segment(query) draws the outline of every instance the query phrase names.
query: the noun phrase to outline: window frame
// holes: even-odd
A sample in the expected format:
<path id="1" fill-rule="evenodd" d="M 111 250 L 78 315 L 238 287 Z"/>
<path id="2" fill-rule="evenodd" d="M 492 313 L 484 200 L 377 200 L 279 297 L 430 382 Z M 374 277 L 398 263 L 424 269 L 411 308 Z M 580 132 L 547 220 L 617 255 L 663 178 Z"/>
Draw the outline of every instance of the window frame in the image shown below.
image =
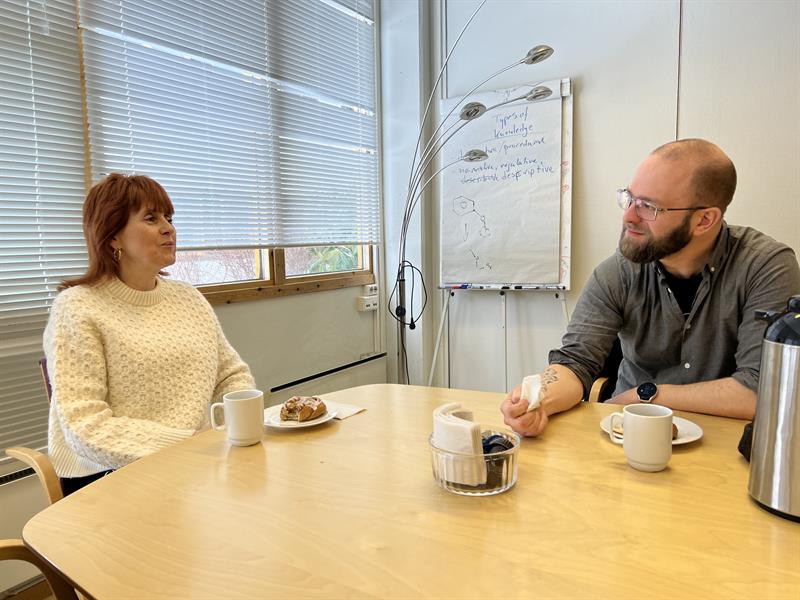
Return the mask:
<path id="1" fill-rule="evenodd" d="M 195 286 L 211 304 L 228 304 L 238 302 L 280 297 L 374 284 L 376 280 L 375 269 L 375 245 L 369 245 L 367 255 L 368 267 L 360 270 L 292 276 L 286 276 L 285 271 L 284 252 L 282 248 L 266 249 L 270 278 L 235 282 Z M 365 245 L 359 245 L 363 249 Z"/>
<path id="2" fill-rule="evenodd" d="M 223 304 L 326 291 L 377 283 L 376 266 L 377 244 L 359 244 L 359 257 L 368 247 L 368 267 L 364 269 L 287 277 L 285 273 L 284 250 L 280 248 L 257 248 L 256 266 L 259 271 L 266 252 L 269 278 L 209 284 L 192 284 L 212 305 Z M 91 159 L 87 85 L 85 69 L 84 29 L 80 24 L 80 0 L 76 4 L 77 44 L 80 88 L 83 116 L 84 166 L 85 195 L 93 185 Z M 382 146 L 381 123 L 380 10 L 380 2 L 374 0 L 375 13 L 374 18 L 375 26 L 373 39 L 375 59 L 375 89 L 376 149 L 380 153 Z M 379 204 L 382 208 L 382 168 L 379 160 L 377 170 Z M 381 209 L 381 223 L 383 218 Z"/>

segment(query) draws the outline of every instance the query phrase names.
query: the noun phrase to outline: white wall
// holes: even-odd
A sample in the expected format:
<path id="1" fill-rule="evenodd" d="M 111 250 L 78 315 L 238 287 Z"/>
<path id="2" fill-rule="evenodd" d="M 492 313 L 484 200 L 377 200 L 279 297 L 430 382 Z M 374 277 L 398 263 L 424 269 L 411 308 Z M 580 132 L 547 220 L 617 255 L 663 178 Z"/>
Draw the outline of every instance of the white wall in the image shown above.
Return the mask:
<path id="1" fill-rule="evenodd" d="M 356 307 L 357 297 L 364 294 L 359 286 L 322 292 L 214 306 L 227 338 L 251 368 L 259 389 L 266 390 L 357 361 L 382 352 L 384 347 L 382 328 L 383 320 L 379 312 L 357 312 Z M 377 382 L 386 382 L 385 372 Z"/>
<path id="2" fill-rule="evenodd" d="M 739 190 L 727 217 L 730 223 L 752 225 L 792 246 L 800 254 L 800 97 L 800 3 L 793 1 L 740 2 L 735 0 L 714 2 L 683 0 L 627 2 L 596 0 L 587 2 L 488 0 L 451 57 L 447 82 L 449 96 L 461 95 L 486 76 L 513 61 L 539 42 L 555 47 L 555 55 L 541 65 L 516 67 L 485 86 L 496 89 L 558 77 L 571 77 L 574 87 L 572 290 L 566 295 L 571 309 L 592 269 L 615 249 L 621 226 L 621 213 L 615 203 L 615 190 L 627 184 L 638 162 L 655 146 L 678 137 L 705 137 L 720 144 L 732 157 L 740 174 Z M 444 365 L 437 380 L 458 387 L 499 391 L 513 387 L 523 374 L 538 371 L 546 364 L 547 350 L 558 345 L 565 326 L 562 304 L 550 293 L 512 293 L 505 301 L 507 330 L 503 330 L 503 301 L 497 292 L 457 292 L 449 323 L 449 365 Z M 444 27 L 451 43 L 477 4 L 477 0 L 443 0 Z M 439 243 L 435 230 L 424 241 L 432 253 Z M 426 274 L 427 281 L 439 281 L 435 265 Z M 417 3 L 385 0 L 382 5 Z M 435 65 L 439 54 L 426 57 Z"/>
<path id="3" fill-rule="evenodd" d="M 715 9 L 708 3 L 695 0 L 685 3 L 683 25 L 683 62 L 681 70 L 679 137 L 703 137 L 716 141 L 728 152 L 737 167 L 738 181 L 736 197 L 726 215 L 728 222 L 748 225 L 763 231 L 791 246 L 800 255 L 800 88 L 800 0 L 728 3 Z"/>

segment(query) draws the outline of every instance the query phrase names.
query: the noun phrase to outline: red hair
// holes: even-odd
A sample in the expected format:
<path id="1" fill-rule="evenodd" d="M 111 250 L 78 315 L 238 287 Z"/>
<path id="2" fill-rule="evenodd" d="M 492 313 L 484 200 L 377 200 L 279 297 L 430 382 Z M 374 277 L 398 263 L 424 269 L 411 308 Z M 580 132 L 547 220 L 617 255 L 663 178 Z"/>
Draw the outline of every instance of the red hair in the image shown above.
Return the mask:
<path id="1" fill-rule="evenodd" d="M 78 285 L 90 285 L 110 277 L 119 275 L 119 264 L 114 260 L 111 241 L 126 225 L 131 215 L 144 207 L 172 216 L 174 207 L 167 193 L 159 183 L 144 175 L 128 175 L 117 173 L 112 173 L 101 180 L 90 189 L 83 206 L 83 229 L 88 251 L 89 265 L 85 274 L 78 278 L 63 281 L 57 289 L 61 290 Z"/>

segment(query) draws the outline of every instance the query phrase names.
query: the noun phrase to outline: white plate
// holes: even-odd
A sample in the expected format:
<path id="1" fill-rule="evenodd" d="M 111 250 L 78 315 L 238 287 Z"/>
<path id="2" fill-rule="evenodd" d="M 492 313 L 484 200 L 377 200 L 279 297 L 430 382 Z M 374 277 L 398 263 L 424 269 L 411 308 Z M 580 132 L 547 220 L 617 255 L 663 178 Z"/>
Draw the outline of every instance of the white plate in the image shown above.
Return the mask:
<path id="1" fill-rule="evenodd" d="M 295 429 L 311 427 L 328 422 L 336 416 L 336 411 L 328 411 L 315 419 L 300 422 L 296 421 L 281 421 L 280 416 L 281 404 L 264 409 L 264 424 L 268 427 L 283 429 Z"/>
<path id="2" fill-rule="evenodd" d="M 672 445 L 677 445 L 686 444 L 702 438 L 703 434 L 703 430 L 696 424 L 684 418 L 673 416 L 673 422 L 678 428 L 678 437 L 672 441 Z M 601 420 L 600 425 L 601 429 L 608 435 L 610 427 L 611 414 Z M 623 439 L 615 434 L 613 442 L 621 444 Z"/>

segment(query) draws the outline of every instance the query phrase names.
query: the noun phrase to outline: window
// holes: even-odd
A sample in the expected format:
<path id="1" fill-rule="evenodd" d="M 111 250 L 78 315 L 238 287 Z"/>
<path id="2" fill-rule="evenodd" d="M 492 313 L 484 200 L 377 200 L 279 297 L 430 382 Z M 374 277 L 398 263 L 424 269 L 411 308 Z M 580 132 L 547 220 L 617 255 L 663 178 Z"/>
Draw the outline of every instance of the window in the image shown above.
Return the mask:
<path id="1" fill-rule="evenodd" d="M 270 257 L 267 250 L 233 249 L 221 250 L 190 250 L 178 252 L 176 263 L 167 269 L 171 276 L 198 286 L 202 286 L 224 282 L 248 282 L 254 280 L 269 280 L 273 278 L 268 265 L 276 259 Z M 371 246 L 359 245 L 334 245 L 328 246 L 294 247 L 284 249 L 282 254 L 284 281 L 296 277 L 332 274 L 372 270 Z"/>
<path id="2" fill-rule="evenodd" d="M 47 311 L 59 280 L 82 273 L 86 266 L 80 214 L 84 197 L 83 138 L 79 69 L 73 0 L 49 0 L 45 3 L 28 0 L 9 0 L 0 4 L 0 150 L 0 450 L 17 444 L 40 449 L 46 445 L 48 405 L 37 363 L 42 354 L 42 334 L 47 318 Z M 0 475 L 19 465 L 0 454 Z"/>
<path id="3" fill-rule="evenodd" d="M 368 268 L 366 259 L 367 255 L 362 246 L 354 245 L 339 245 L 296 248 L 289 248 L 284 251 L 285 268 L 287 276 L 297 276 L 322 273 L 331 273 L 362 270 Z"/>
<path id="4" fill-rule="evenodd" d="M 196 286 L 201 286 L 223 282 L 241 282 L 259 279 L 269 279 L 269 269 L 264 270 L 260 251 L 247 249 L 227 249 L 223 250 L 193 250 L 177 252 L 176 263 L 168 268 L 170 275 L 177 279 L 191 283 Z"/>
<path id="5" fill-rule="evenodd" d="M 179 252 L 172 274 L 201 286 L 214 303 L 371 283 L 374 246 L 380 233 L 376 141 L 374 0 L 78 0 L 49 0 L 4 0 L 0 5 L 0 363 L 0 448 L 16 445 L 45 446 L 48 407 L 37 365 L 42 354 L 41 336 L 58 282 L 85 271 L 86 261 L 80 214 L 87 186 L 111 171 L 147 173 L 163 183 L 176 206 Z M 12 464 L 0 456 L 0 475 Z"/>
<path id="6" fill-rule="evenodd" d="M 175 204 L 179 248 L 186 248 L 174 272 L 188 275 L 195 284 L 270 278 L 269 262 L 243 249 L 307 246 L 305 250 L 285 251 L 298 262 L 310 258 L 302 270 L 282 269 L 285 275 L 358 271 L 360 246 L 377 243 L 380 229 L 377 174 L 375 88 L 375 32 L 372 0 L 242 0 L 232 3 L 215 0 L 148 2 L 141 0 L 81 0 L 81 30 L 86 56 L 87 102 L 93 179 L 112 171 L 148 173 L 164 185 Z"/>

